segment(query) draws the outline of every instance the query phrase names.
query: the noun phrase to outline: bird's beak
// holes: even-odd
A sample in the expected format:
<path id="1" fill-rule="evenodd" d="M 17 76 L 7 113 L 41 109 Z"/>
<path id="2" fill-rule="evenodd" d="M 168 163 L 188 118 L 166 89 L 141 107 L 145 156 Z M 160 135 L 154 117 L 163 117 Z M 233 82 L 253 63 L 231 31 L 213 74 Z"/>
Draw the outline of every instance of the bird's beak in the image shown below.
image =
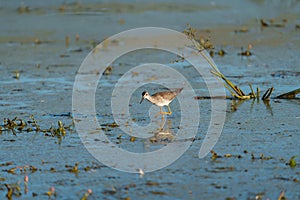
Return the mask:
<path id="1" fill-rule="evenodd" d="M 143 96 L 140 102 L 140 104 L 143 102 L 144 98 Z"/>

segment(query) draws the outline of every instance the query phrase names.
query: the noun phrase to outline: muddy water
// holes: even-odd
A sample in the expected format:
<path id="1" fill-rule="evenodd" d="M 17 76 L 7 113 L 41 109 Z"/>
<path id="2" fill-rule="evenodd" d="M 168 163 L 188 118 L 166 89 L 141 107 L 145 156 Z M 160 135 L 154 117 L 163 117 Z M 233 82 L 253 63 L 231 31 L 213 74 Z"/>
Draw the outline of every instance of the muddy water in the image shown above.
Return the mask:
<path id="1" fill-rule="evenodd" d="M 203 3 L 197 1 L 170 3 L 155 2 L 134 4 L 130 0 L 123 3 L 108 3 L 97 4 L 93 2 L 64 4 L 59 1 L 52 1 L 46 4 L 41 2 L 27 1 L 23 3 L 11 1 L 0 3 L 0 67 L 1 73 L 0 102 L 1 118 L 19 118 L 29 122 L 31 114 L 42 129 L 57 128 L 58 119 L 67 126 L 72 123 L 71 113 L 73 83 L 81 62 L 98 42 L 109 36 L 128 29 L 145 26 L 160 26 L 182 31 L 188 22 L 206 37 L 210 37 L 217 50 L 223 48 L 227 54 L 223 57 L 215 55 L 214 60 L 221 71 L 244 90 L 250 92 L 248 82 L 264 91 L 270 87 L 275 86 L 274 96 L 299 87 L 299 55 L 300 51 L 299 32 L 299 18 L 300 4 L 296 1 L 246 1 L 242 3 L 234 1 L 229 5 L 218 1 Z M 293 169 L 287 164 L 292 156 L 296 156 L 297 163 L 300 156 L 299 135 L 300 99 L 290 100 L 271 99 L 269 103 L 258 101 L 246 101 L 242 102 L 227 100 L 226 119 L 222 134 L 214 148 L 218 156 L 213 160 L 211 154 L 202 159 L 198 159 L 198 152 L 206 133 L 210 118 L 210 100 L 198 100 L 201 118 L 196 137 L 190 148 L 173 164 L 163 169 L 146 174 L 142 177 L 138 174 L 129 174 L 112 169 L 100 163 L 88 153 L 74 128 L 68 129 L 66 135 L 61 139 L 48 133 L 20 131 L 0 131 L 0 199 L 6 198 L 7 191 L 5 184 L 20 186 L 20 191 L 14 191 L 14 197 L 21 195 L 20 199 L 45 199 L 50 187 L 55 187 L 56 199 L 78 199 L 84 196 L 88 189 L 92 189 L 93 193 L 88 199 L 124 199 L 128 197 L 132 199 L 225 199 L 230 197 L 234 199 L 277 199 L 281 191 L 285 191 L 285 196 L 289 199 L 300 199 L 300 178 L 299 163 Z M 142 63 L 153 62 L 167 64 L 186 74 L 198 95 L 206 96 L 208 92 L 202 79 L 195 75 L 192 67 L 181 63 L 175 65 L 170 63 L 176 56 L 153 51 L 141 51 L 121 58 L 115 62 L 112 72 L 101 79 L 96 95 L 98 119 L 111 141 L 123 148 L 138 152 L 151 151 L 161 148 L 173 139 L 169 137 L 155 142 L 139 139 L 130 142 L 130 136 L 121 132 L 119 128 L 104 126 L 112 123 L 113 119 L 109 109 L 111 93 L 116 82 L 125 72 Z M 143 125 L 149 123 L 148 110 L 152 107 L 148 102 L 138 105 L 143 89 L 155 92 L 161 89 L 154 85 L 146 85 L 132 95 L 130 111 L 137 123 Z M 169 118 L 169 130 L 175 134 L 179 129 L 180 111 L 178 100 L 170 104 L 174 114 Z M 274 24 L 283 24 L 285 27 L 261 27 L 259 20 L 262 18 L 272 25 L 268 19 L 274 19 Z M 253 46 L 250 57 L 237 56 L 243 46 L 245 50 L 250 42 Z M 28 192 L 25 191 L 24 175 L 29 176 Z M 78 162 L 78 171 L 73 169 Z M 248 32 L 240 32 L 246 28 Z"/>

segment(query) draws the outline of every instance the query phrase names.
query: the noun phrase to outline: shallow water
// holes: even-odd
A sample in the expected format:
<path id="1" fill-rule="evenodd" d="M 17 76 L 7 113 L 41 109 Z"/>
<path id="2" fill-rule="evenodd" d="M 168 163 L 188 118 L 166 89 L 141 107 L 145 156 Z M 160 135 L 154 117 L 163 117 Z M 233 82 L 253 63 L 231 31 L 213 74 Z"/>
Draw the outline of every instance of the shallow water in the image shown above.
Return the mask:
<path id="1" fill-rule="evenodd" d="M 252 83 L 255 88 L 259 86 L 263 93 L 267 88 L 274 86 L 275 90 L 272 97 L 294 89 L 299 88 L 299 55 L 300 51 L 299 30 L 295 27 L 299 22 L 300 7 L 298 1 L 233 1 L 231 5 L 218 1 L 203 3 L 197 1 L 170 3 L 154 2 L 150 4 L 133 2 L 96 4 L 92 1 L 77 4 L 69 3 L 65 5 L 64 10 L 59 10 L 64 2 L 57 1 L 45 2 L 25 1 L 30 11 L 22 11 L 23 5 L 15 1 L 0 2 L 0 72 L 0 112 L 2 118 L 19 118 L 27 121 L 33 116 L 42 129 L 57 128 L 57 121 L 61 120 L 65 125 L 71 124 L 72 98 L 73 83 L 81 62 L 98 42 L 109 36 L 128 29 L 145 26 L 160 26 L 182 31 L 188 23 L 210 37 L 217 50 L 223 48 L 227 53 L 224 57 L 214 56 L 214 60 L 222 72 L 245 91 L 250 92 L 248 83 Z M 17 132 L 4 131 L 0 132 L 0 198 L 4 199 L 7 192 L 5 184 L 19 183 L 21 196 L 19 199 L 45 199 L 49 187 L 55 187 L 56 199 L 80 199 L 90 188 L 94 193 L 87 199 L 142 199 L 225 199 L 229 197 L 237 199 L 277 199 L 282 190 L 288 199 L 300 199 L 300 189 L 299 163 L 293 169 L 287 164 L 292 156 L 296 156 L 297 163 L 300 156 L 299 135 L 300 99 L 288 100 L 271 99 L 269 104 L 259 101 L 247 101 L 219 100 L 227 102 L 226 119 L 221 136 L 213 150 L 222 157 L 212 159 L 211 153 L 201 160 L 197 157 L 210 121 L 211 108 L 211 100 L 198 100 L 201 119 L 195 139 L 189 149 L 174 163 L 158 171 L 147 173 L 143 176 L 122 172 L 109 168 L 98 161 L 87 151 L 73 126 L 61 141 L 57 137 L 53 137 L 41 132 Z M 115 61 L 112 73 L 102 77 L 97 88 L 96 99 L 97 120 L 111 141 L 121 147 L 134 152 L 147 152 L 159 149 L 172 141 L 172 137 L 162 138 L 155 138 L 158 142 L 137 138 L 134 142 L 130 141 L 130 137 L 119 128 L 106 126 L 114 122 L 110 106 L 111 95 L 114 86 L 121 76 L 133 67 L 143 63 L 154 62 L 166 64 L 186 75 L 198 96 L 207 96 L 208 92 L 205 84 L 192 67 L 185 63 L 170 63 L 177 56 L 149 50 L 129 54 Z M 130 111 L 132 119 L 141 126 L 150 123 L 149 112 L 157 112 L 159 108 L 151 107 L 149 102 L 139 103 L 142 91 L 148 90 L 152 93 L 165 89 L 149 83 L 135 91 L 130 100 Z M 180 130 L 180 104 L 176 99 L 171 105 L 173 113 L 165 127 L 174 135 Z M 285 28 L 261 28 L 259 18 L 269 19 L 273 17 L 276 23 L 282 23 L 283 18 L 287 20 Z M 251 50 L 255 55 L 248 57 L 237 56 L 242 46 L 246 49 L 250 42 L 254 46 Z M 23 179 L 26 174 L 29 178 L 28 193 L 24 192 L 25 187 Z M 34 172 L 29 169 L 25 172 L 19 168 L 33 166 L 38 169 Z M 250 29 L 247 33 L 234 33 L 243 27 Z M 69 172 L 78 163 L 79 172 Z M 65 36 L 70 37 L 70 43 L 66 45 Z M 7 171 L 16 167 L 15 174 Z M 194 110 L 189 110 L 191 121 Z M 16 79 L 16 69 L 21 76 Z M 76 33 L 80 38 L 76 42 Z"/>

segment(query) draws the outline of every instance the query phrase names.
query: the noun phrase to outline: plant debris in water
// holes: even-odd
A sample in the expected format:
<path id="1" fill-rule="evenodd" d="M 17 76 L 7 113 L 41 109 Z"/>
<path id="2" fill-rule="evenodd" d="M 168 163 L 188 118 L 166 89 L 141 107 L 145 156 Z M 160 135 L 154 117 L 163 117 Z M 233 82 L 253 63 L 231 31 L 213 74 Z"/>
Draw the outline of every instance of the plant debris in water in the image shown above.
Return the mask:
<path id="1" fill-rule="evenodd" d="M 274 19 L 271 19 L 267 21 L 263 19 L 260 19 L 261 27 L 265 28 L 268 27 L 273 27 L 280 28 L 285 27 L 285 23 L 288 21 L 285 19 L 283 19 L 282 22 L 278 23 L 277 21 L 276 23 Z"/>
<path id="2" fill-rule="evenodd" d="M 7 187 L 7 192 L 6 196 L 8 200 L 12 200 L 13 199 L 12 197 L 13 195 L 19 197 L 23 194 L 19 191 L 21 191 L 20 182 L 16 182 L 18 183 L 10 184 L 5 184 L 6 189 Z"/>
<path id="3" fill-rule="evenodd" d="M 27 165 L 23 166 L 18 166 L 11 168 L 7 170 L 3 170 L 6 171 L 8 173 L 12 174 L 16 174 L 16 171 L 19 170 L 20 174 L 26 173 L 30 173 L 28 172 L 32 173 L 36 172 L 38 170 L 37 167 L 30 165 Z"/>
<path id="4" fill-rule="evenodd" d="M 189 24 L 187 28 L 182 33 L 186 34 L 189 39 L 193 42 L 194 46 L 199 52 L 206 60 L 211 66 L 212 68 L 211 73 L 217 77 L 218 78 L 224 81 L 224 87 L 229 91 L 233 98 L 242 99 L 240 100 L 254 99 L 258 99 L 260 96 L 260 90 L 258 86 L 255 93 L 253 89 L 251 84 L 249 84 L 249 85 L 251 92 L 247 94 L 237 86 L 224 75 L 219 71 L 217 67 L 211 59 L 211 58 L 207 56 L 204 52 L 204 50 L 208 49 L 208 47 L 205 43 L 204 40 L 200 40 L 196 38 L 196 29 L 192 28 Z M 276 98 L 295 98 L 296 94 L 300 93 L 300 89 L 297 89 L 279 96 Z M 271 95 L 274 90 L 274 86 L 266 90 L 261 99 L 265 101 L 269 100 Z M 249 51 L 252 47 L 252 45 L 248 45 L 248 49 L 245 51 L 241 50 L 243 51 L 239 55 L 246 56 L 250 56 L 253 54 Z"/>
<path id="5" fill-rule="evenodd" d="M 289 161 L 288 165 L 292 168 L 295 168 L 297 164 L 296 159 L 295 161 L 296 156 L 292 156 Z"/>
<path id="6" fill-rule="evenodd" d="M 241 52 L 237 54 L 241 56 L 246 56 L 247 57 L 252 55 L 253 54 L 250 50 L 252 49 L 252 45 L 250 43 L 245 51 L 244 52 L 243 48 L 241 48 Z"/>
<path id="7" fill-rule="evenodd" d="M 78 167 L 79 165 L 79 163 L 75 163 L 75 165 L 73 166 L 66 165 L 65 167 L 68 168 L 68 172 L 75 173 L 76 175 L 79 171 Z"/>
<path id="8" fill-rule="evenodd" d="M 57 122 L 58 127 L 55 127 L 51 126 L 50 128 L 46 129 L 41 129 L 39 125 L 35 119 L 33 115 L 30 115 L 30 120 L 26 121 L 17 117 L 13 118 L 14 119 L 4 118 L 4 122 L 2 126 L 0 126 L 0 133 L 7 132 L 12 132 L 14 135 L 19 134 L 23 132 L 31 132 L 35 131 L 36 133 L 40 132 L 44 133 L 45 136 L 54 137 L 55 137 L 59 140 L 59 144 L 61 143 L 62 139 L 66 136 L 67 130 L 71 131 L 73 127 L 73 123 L 69 124 L 71 125 L 65 126 L 59 119 Z"/>
<path id="9" fill-rule="evenodd" d="M 278 96 L 275 98 L 284 99 L 295 99 L 297 94 L 299 94 L 300 92 L 300 88 L 299 87 L 298 89 L 285 93 Z"/>

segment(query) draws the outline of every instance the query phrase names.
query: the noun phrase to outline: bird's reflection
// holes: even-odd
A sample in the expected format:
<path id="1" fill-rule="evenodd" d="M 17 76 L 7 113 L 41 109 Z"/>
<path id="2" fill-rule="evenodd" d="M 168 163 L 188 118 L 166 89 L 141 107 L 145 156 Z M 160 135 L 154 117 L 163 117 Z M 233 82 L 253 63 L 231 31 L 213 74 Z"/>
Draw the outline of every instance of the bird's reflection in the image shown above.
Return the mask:
<path id="1" fill-rule="evenodd" d="M 172 142 L 175 138 L 171 131 L 172 127 L 172 121 L 173 120 L 169 119 L 165 122 L 163 119 L 159 124 L 159 128 L 155 131 L 153 136 L 149 138 L 149 141 L 152 143 L 168 143 Z"/>

